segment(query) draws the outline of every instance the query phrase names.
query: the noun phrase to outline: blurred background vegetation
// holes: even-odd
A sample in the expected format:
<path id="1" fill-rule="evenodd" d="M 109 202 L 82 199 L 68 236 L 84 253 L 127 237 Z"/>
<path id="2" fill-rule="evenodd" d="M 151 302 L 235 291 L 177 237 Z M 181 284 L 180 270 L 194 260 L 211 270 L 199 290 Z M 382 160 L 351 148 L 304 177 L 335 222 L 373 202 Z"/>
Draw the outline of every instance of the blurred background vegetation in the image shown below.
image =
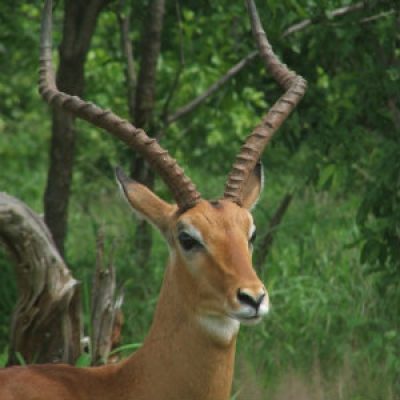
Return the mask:
<path id="1" fill-rule="evenodd" d="M 274 240 L 265 260 L 259 262 L 259 273 L 269 289 L 272 305 L 269 317 L 257 327 L 242 328 L 238 344 L 237 367 L 233 396 L 245 399 L 400 399 L 400 11 L 398 2 L 388 0 L 359 2 L 340 0 L 259 0 L 258 7 L 268 38 L 283 61 L 309 81 L 309 90 L 298 108 L 276 135 L 262 156 L 266 175 L 264 192 L 255 212 L 261 248 L 273 215 L 286 194 L 294 196 L 280 225 L 274 228 Z M 140 124 L 177 158 L 206 198 L 220 197 L 227 176 L 242 141 L 281 92 L 256 58 L 191 112 L 166 124 L 166 102 L 170 115 L 200 95 L 254 49 L 243 1 L 196 1 L 166 1 L 153 105 L 148 119 Z M 149 254 L 143 258 L 135 220 L 117 192 L 113 177 L 114 165 L 133 165 L 131 152 L 115 139 L 79 120 L 74 126 L 73 175 L 67 199 L 68 210 L 65 236 L 62 240 L 64 257 L 75 277 L 82 281 L 86 313 L 89 317 L 89 294 L 95 259 L 95 240 L 99 227 L 104 227 L 108 245 L 117 240 L 115 262 L 119 279 L 125 282 L 123 343 L 140 343 L 148 331 L 164 271 L 168 248 L 154 231 Z M 0 190 L 19 198 L 39 213 L 45 212 L 44 194 L 48 185 L 51 139 L 51 112 L 37 96 L 37 78 L 41 0 L 27 2 L 6 0 L 0 3 Z M 91 44 L 84 58 L 84 97 L 136 123 L 128 104 L 131 87 L 127 80 L 127 56 L 121 45 L 121 20 L 128 22 L 134 68 L 141 69 L 141 48 L 149 40 L 143 32 L 148 8 L 154 1 L 102 1 Z M 5 361 L 10 317 L 17 292 L 11 262 L 0 247 L 0 358 Z M 56 2 L 53 41 L 60 44 L 63 34 L 64 2 Z M 171 198 L 161 181 L 155 179 L 154 190 L 164 199 Z"/>

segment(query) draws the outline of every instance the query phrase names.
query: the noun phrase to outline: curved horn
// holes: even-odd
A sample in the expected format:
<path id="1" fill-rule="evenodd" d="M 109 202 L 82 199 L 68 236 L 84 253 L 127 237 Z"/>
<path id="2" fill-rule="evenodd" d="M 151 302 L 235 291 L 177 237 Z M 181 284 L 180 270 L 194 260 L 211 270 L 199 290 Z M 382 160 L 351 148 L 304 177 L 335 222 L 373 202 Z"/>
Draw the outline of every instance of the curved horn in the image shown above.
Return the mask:
<path id="1" fill-rule="evenodd" d="M 120 118 L 109 110 L 104 110 L 90 102 L 86 102 L 78 97 L 69 95 L 58 90 L 55 81 L 52 59 L 51 31 L 52 27 L 52 0 L 46 0 L 42 20 L 40 50 L 39 91 L 44 100 L 52 106 L 60 108 L 105 130 L 124 142 L 132 149 L 141 155 L 164 181 L 175 200 L 180 210 L 185 210 L 192 207 L 200 201 L 201 197 L 195 186 L 178 165 L 175 159 L 170 156 L 167 151 L 160 147 L 156 140 L 148 137 L 144 131 L 135 127 L 127 121 Z"/>
<path id="2" fill-rule="evenodd" d="M 277 81 L 286 91 L 284 95 L 277 101 L 259 125 L 255 127 L 243 146 L 230 173 L 223 197 L 242 206 L 242 198 L 241 193 L 243 186 L 251 173 L 260 157 L 263 150 L 273 135 L 303 97 L 307 87 L 307 83 L 302 77 L 291 71 L 283 64 L 282 64 L 274 53 L 263 29 L 253 0 L 247 0 L 247 6 L 254 38 L 257 44 L 260 55 L 266 67 Z"/>

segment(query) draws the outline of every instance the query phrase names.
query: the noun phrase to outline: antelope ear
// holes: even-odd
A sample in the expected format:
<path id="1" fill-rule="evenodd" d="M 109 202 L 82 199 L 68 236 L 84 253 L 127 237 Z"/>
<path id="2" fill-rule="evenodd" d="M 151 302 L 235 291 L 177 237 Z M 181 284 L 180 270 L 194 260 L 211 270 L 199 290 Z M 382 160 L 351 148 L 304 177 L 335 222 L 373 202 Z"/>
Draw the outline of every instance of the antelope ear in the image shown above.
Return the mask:
<path id="1" fill-rule="evenodd" d="M 255 166 L 252 172 L 249 176 L 242 190 L 241 196 L 242 198 L 243 206 L 250 211 L 254 208 L 257 203 L 263 188 L 264 181 L 264 177 L 263 168 L 261 161 L 259 160 Z"/>
<path id="2" fill-rule="evenodd" d="M 136 214 L 145 219 L 154 226 L 166 237 L 168 228 L 171 219 L 177 209 L 177 205 L 172 205 L 164 201 L 145 186 L 129 178 L 120 166 L 115 169 L 116 179 L 126 199 Z"/>

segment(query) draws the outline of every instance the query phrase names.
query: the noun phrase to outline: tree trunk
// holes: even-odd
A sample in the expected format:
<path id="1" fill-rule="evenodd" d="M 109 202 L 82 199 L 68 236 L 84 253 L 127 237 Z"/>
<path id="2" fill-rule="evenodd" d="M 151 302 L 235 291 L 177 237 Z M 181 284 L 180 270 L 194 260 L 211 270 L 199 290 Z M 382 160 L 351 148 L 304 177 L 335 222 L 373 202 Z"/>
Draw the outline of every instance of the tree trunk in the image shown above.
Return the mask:
<path id="1" fill-rule="evenodd" d="M 139 74 L 137 82 L 135 103 L 133 119 L 136 127 L 145 129 L 149 135 L 154 135 L 157 129 L 152 116 L 155 100 L 157 68 L 157 62 L 161 46 L 161 40 L 165 7 L 165 0 L 153 0 L 149 5 L 147 17 L 144 23 L 144 28 L 142 38 L 142 43 Z M 137 258 L 137 264 L 141 267 L 145 267 L 149 259 L 152 246 L 152 229 L 146 221 L 139 221 L 135 233 L 135 242 Z M 135 153 L 132 157 L 131 168 L 131 175 L 134 179 L 152 189 L 154 185 L 154 172 L 150 170 L 147 163 Z"/>
<path id="2" fill-rule="evenodd" d="M 74 118 L 60 110 L 53 109 L 52 136 L 50 154 L 50 163 L 44 199 L 45 220 L 52 233 L 54 241 L 61 255 L 64 255 L 64 246 L 67 230 L 68 207 L 70 192 L 76 135 Z M 106 0 L 93 0 L 89 1 L 69 0 L 65 2 L 64 18 L 63 39 L 59 49 L 60 60 L 57 78 L 57 84 L 60 90 L 73 95 L 83 96 L 84 88 L 84 66 L 87 54 L 96 24 L 98 15 L 102 8 L 106 4 Z"/>

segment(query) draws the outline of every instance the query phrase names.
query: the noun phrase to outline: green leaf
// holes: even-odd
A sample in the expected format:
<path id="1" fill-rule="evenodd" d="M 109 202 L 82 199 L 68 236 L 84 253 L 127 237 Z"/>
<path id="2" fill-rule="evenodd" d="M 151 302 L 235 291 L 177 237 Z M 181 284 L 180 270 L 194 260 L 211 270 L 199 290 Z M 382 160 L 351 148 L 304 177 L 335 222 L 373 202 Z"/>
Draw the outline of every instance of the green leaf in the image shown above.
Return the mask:
<path id="1" fill-rule="evenodd" d="M 16 352 L 16 354 L 15 354 L 18 361 L 20 365 L 27 365 L 25 360 L 21 354 L 20 352 Z"/>
<path id="2" fill-rule="evenodd" d="M 334 164 L 329 164 L 328 166 L 323 169 L 320 175 L 319 180 L 319 187 L 322 187 L 320 188 L 327 186 L 328 181 L 333 179 L 334 176 L 336 172 L 336 165 Z"/>
<path id="3" fill-rule="evenodd" d="M 91 365 L 91 355 L 87 353 L 82 353 L 75 363 L 75 366 L 80 367 L 87 367 Z"/>
<path id="4" fill-rule="evenodd" d="M 136 350 L 142 346 L 142 343 L 131 343 L 133 344 L 129 344 L 121 346 L 113 350 L 108 354 L 111 355 L 123 351 L 132 351 Z"/>
<path id="5" fill-rule="evenodd" d="M 362 248 L 360 258 L 360 262 L 363 264 L 367 263 L 374 264 L 375 264 L 378 259 L 380 253 L 380 249 L 381 245 L 377 241 L 373 240 L 368 240 L 364 245 Z"/>
<path id="6" fill-rule="evenodd" d="M 270 10 L 272 14 L 272 17 L 274 17 L 276 16 L 277 6 L 277 0 L 267 0 L 267 3 Z"/>

